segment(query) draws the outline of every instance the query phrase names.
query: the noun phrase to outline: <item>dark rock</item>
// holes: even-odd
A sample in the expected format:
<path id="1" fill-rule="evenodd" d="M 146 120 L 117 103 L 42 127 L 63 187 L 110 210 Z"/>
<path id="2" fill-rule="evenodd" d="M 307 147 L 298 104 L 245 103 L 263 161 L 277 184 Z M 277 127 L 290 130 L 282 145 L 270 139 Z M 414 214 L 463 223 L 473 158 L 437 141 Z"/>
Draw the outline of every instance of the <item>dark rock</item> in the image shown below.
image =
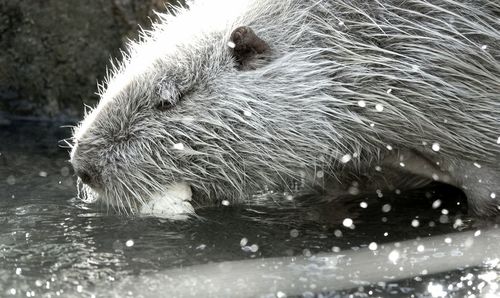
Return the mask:
<path id="1" fill-rule="evenodd" d="M 41 0 L 37 1 L 25 0 L 0 0 L 0 65 L 0 111 L 10 114 L 51 117 L 62 114 L 72 117 L 76 117 L 83 112 L 83 103 L 93 105 L 98 98 L 95 94 L 97 82 L 103 78 L 111 57 L 120 57 L 119 49 L 123 47 L 127 38 L 135 38 L 139 27 L 147 28 L 154 17 L 153 10 L 165 11 L 166 7 L 163 0 Z"/>

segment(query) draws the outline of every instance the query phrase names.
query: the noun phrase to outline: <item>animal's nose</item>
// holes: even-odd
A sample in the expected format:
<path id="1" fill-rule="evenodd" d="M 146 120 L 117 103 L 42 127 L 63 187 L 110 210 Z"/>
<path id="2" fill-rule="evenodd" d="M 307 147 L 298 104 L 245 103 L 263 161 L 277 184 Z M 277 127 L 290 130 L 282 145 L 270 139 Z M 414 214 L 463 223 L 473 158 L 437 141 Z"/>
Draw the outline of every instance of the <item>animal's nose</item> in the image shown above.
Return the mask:
<path id="1" fill-rule="evenodd" d="M 75 175 L 79 177 L 81 182 L 93 188 L 98 187 L 102 185 L 100 172 L 97 167 L 93 163 L 93 158 L 92 158 L 95 153 L 87 147 L 80 145 L 75 145 L 70 155 L 71 157 L 70 162 L 73 167 Z"/>
<path id="2" fill-rule="evenodd" d="M 84 184 L 92 184 L 93 179 L 94 180 L 89 172 L 85 170 L 79 170 L 75 169 L 75 172 L 76 174 L 81 180 Z"/>
<path id="3" fill-rule="evenodd" d="M 83 183 L 93 188 L 97 188 L 101 186 L 101 181 L 99 173 L 93 169 L 85 168 L 80 168 L 73 166 L 74 168 L 75 174 L 79 177 L 82 182 Z"/>
<path id="4" fill-rule="evenodd" d="M 95 168 L 88 165 L 82 166 L 77 163 L 72 163 L 73 165 L 74 171 L 76 175 L 80 178 L 81 182 L 93 188 L 99 187 L 101 184 L 100 180 L 101 181 L 99 173 Z"/>

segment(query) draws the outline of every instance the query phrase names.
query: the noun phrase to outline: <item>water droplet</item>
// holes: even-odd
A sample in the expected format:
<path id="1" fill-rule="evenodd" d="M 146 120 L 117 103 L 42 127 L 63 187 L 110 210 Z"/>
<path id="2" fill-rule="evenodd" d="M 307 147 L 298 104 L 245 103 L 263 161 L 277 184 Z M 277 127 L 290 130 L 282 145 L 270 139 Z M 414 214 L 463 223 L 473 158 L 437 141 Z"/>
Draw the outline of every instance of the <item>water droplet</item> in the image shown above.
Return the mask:
<path id="1" fill-rule="evenodd" d="M 345 163 L 344 164 L 350 161 L 352 157 L 351 156 L 350 154 L 344 154 L 346 155 L 342 156 L 341 161 L 340 159 L 341 163 Z"/>
<path id="2" fill-rule="evenodd" d="M 125 244 L 127 247 L 132 247 L 134 245 L 134 241 L 131 239 L 129 240 L 127 240 Z"/>
<path id="3" fill-rule="evenodd" d="M 481 235 L 481 230 L 477 230 L 476 232 L 475 230 L 474 236 L 477 237 Z"/>
<path id="4" fill-rule="evenodd" d="M 358 103 L 358 106 L 362 107 L 366 107 L 366 102 L 364 100 L 360 100 L 356 103 Z"/>
<path id="5" fill-rule="evenodd" d="M 184 149 L 184 144 L 180 143 L 177 143 L 173 145 L 172 148 L 176 150 L 184 150 L 185 148 Z"/>
<path id="6" fill-rule="evenodd" d="M 439 208 L 440 207 L 442 202 L 440 201 L 442 200 L 437 199 L 439 200 L 435 200 L 432 205 L 432 208 L 435 209 Z"/>
<path id="7" fill-rule="evenodd" d="M 486 50 L 488 46 L 486 45 L 482 45 L 481 48 L 482 50 Z"/>
<path id="8" fill-rule="evenodd" d="M 361 208 L 367 208 L 368 206 L 369 205 L 365 202 L 361 202 L 360 205 Z"/>
<path id="9" fill-rule="evenodd" d="M 351 227 L 353 224 L 353 220 L 349 218 L 345 218 L 343 221 L 343 225 L 346 227 Z"/>
<path id="10" fill-rule="evenodd" d="M 384 204 L 382 207 L 382 211 L 385 213 L 390 212 L 392 207 L 391 206 L 390 204 Z"/>
<path id="11" fill-rule="evenodd" d="M 359 186 L 352 185 L 354 186 L 351 186 L 348 188 L 348 192 L 349 194 L 354 196 L 359 194 L 360 192 L 359 188 L 357 187 Z"/>
<path id="12" fill-rule="evenodd" d="M 424 245 L 418 245 L 417 248 L 418 253 L 419 252 L 423 252 L 425 249 Z"/>
<path id="13" fill-rule="evenodd" d="M 242 238 L 240 241 L 240 246 L 246 246 L 248 242 L 248 239 L 246 238 Z"/>
<path id="14" fill-rule="evenodd" d="M 388 259 L 395 264 L 398 260 L 400 258 L 400 254 L 398 250 L 394 250 L 390 252 L 388 256 Z"/>
<path id="15" fill-rule="evenodd" d="M 311 251 L 309 249 L 305 248 L 304 250 L 303 248 L 302 254 L 306 257 L 311 257 L 312 255 Z"/>
<path id="16" fill-rule="evenodd" d="M 433 143 L 432 146 L 432 150 L 436 152 L 438 152 L 440 149 L 440 144 L 438 143 Z"/>
<path id="17" fill-rule="evenodd" d="M 391 94 L 392 92 L 392 88 L 390 88 L 387 90 L 387 94 Z"/>
<path id="18" fill-rule="evenodd" d="M 376 111 L 381 112 L 384 110 L 384 106 L 381 104 L 376 104 L 375 107 Z"/>
<path id="19" fill-rule="evenodd" d="M 463 221 L 459 218 L 457 219 L 456 219 L 453 225 L 453 228 L 457 229 L 457 228 L 462 226 L 463 225 Z"/>
<path id="20" fill-rule="evenodd" d="M 433 284 L 432 282 L 428 284 L 427 290 L 431 295 L 433 297 L 446 297 L 448 296 L 446 291 L 444 291 L 443 286 L 440 284 Z M 427 269 L 426 272 L 425 274 L 427 274 Z"/>
<path id="21" fill-rule="evenodd" d="M 478 168 L 481 168 L 481 165 L 479 163 L 475 162 L 474 161 L 473 165 Z"/>
<path id="22" fill-rule="evenodd" d="M 259 247 L 257 244 L 252 244 L 250 247 L 250 251 L 254 253 L 258 251 Z"/>
<path id="23" fill-rule="evenodd" d="M 319 171 L 316 173 L 316 177 L 321 179 L 322 178 L 324 177 L 324 172 L 323 171 Z"/>
<path id="24" fill-rule="evenodd" d="M 417 227 L 420 225 L 419 220 L 415 219 L 411 222 L 412 227 L 416 228 Z"/>
<path id="25" fill-rule="evenodd" d="M 6 180 L 7 184 L 12 185 L 14 185 L 16 183 L 16 179 L 13 175 L 9 175 Z"/>
<path id="26" fill-rule="evenodd" d="M 393 150 L 393 147 L 391 145 L 387 145 L 386 148 L 389 150 Z"/>
<path id="27" fill-rule="evenodd" d="M 296 229 L 292 229 L 290 232 L 290 236 L 294 238 L 297 237 L 298 237 L 299 233 L 300 232 Z"/>
<path id="28" fill-rule="evenodd" d="M 377 243 L 373 242 L 371 242 L 368 247 L 369 249 L 373 251 L 376 250 L 377 250 L 378 246 Z"/>
<path id="29" fill-rule="evenodd" d="M 252 112 L 247 110 L 246 109 L 243 113 L 244 115 L 248 117 L 252 116 Z"/>
<path id="30" fill-rule="evenodd" d="M 221 204 L 224 206 L 229 206 L 230 204 L 231 203 L 227 200 L 222 200 Z"/>
<path id="31" fill-rule="evenodd" d="M 492 192 L 490 195 L 490 198 L 495 199 L 496 197 L 496 193 Z"/>
<path id="32" fill-rule="evenodd" d="M 446 237 L 444 240 L 444 242 L 448 244 L 452 243 L 452 239 L 450 237 Z"/>

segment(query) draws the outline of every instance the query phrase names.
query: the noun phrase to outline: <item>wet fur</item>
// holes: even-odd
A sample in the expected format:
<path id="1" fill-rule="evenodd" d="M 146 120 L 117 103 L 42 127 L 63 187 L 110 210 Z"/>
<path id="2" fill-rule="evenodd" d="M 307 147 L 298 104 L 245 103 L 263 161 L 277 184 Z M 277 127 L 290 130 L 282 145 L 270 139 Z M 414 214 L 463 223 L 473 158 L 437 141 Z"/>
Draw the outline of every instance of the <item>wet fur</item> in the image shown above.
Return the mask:
<path id="1" fill-rule="evenodd" d="M 175 16 L 160 14 L 161 20 L 137 42 L 131 43 L 123 61 L 115 63 L 100 91 L 102 99 L 98 106 L 88 113 L 75 132 L 72 162 L 81 167 L 93 167 L 100 177 L 101 187 L 94 191 L 84 185 L 82 196 L 90 198 L 98 195 L 120 209 L 136 210 L 142 202 L 174 181 L 186 181 L 191 185 L 200 205 L 223 199 L 242 201 L 263 187 L 282 189 L 301 179 L 301 173 L 323 171 L 328 180 L 362 177 L 387 157 L 409 149 L 435 163 L 459 165 L 476 162 L 491 173 L 492 187 L 499 187 L 500 127 L 500 2 L 491 0 L 457 1 L 366 1 L 362 0 L 302 1 L 249 0 L 245 1 L 198 1 L 189 8 L 177 9 Z M 259 37 L 269 44 L 271 51 L 256 58 L 250 70 L 238 70 L 227 43 L 233 29 L 243 25 L 251 27 Z M 473 198 L 473 209 L 480 214 L 493 214 L 499 202 Z M 155 107 L 163 100 L 173 101 L 175 108 L 159 112 Z M 182 142 L 186 150 L 175 150 L 171 146 Z M 431 145 L 440 143 L 440 152 L 432 152 Z M 345 164 L 340 161 L 347 153 L 353 158 Z M 383 112 L 376 111 L 375 104 L 383 105 Z M 366 101 L 366 107 L 359 107 L 359 100 Z"/>

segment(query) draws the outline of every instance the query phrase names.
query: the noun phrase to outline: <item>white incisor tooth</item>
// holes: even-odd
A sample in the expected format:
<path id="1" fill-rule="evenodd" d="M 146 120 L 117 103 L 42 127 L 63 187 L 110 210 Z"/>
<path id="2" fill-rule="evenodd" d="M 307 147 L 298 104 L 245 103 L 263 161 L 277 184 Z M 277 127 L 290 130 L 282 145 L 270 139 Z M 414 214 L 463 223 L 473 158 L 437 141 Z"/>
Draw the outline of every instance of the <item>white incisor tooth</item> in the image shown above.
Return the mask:
<path id="1" fill-rule="evenodd" d="M 187 219 L 189 215 L 195 213 L 194 209 L 190 202 L 192 198 L 192 192 L 189 184 L 185 183 L 177 183 L 169 186 L 164 192 L 153 195 L 149 201 L 141 207 L 140 214 L 148 216 L 152 216 L 171 219 L 178 219 L 180 220 Z"/>

